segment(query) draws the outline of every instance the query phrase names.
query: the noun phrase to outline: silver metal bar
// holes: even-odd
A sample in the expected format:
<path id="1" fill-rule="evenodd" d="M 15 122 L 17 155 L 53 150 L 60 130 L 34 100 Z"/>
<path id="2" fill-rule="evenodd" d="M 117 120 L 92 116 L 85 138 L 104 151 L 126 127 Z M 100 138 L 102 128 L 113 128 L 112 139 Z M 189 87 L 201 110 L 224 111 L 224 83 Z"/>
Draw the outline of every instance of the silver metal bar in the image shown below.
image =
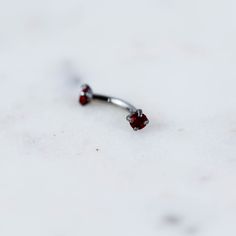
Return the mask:
<path id="1" fill-rule="evenodd" d="M 121 99 L 109 96 L 102 95 L 98 94 L 93 94 L 93 99 L 104 101 L 110 103 L 127 110 L 131 113 L 135 113 L 137 111 L 136 107 L 135 107 L 129 103 Z"/>

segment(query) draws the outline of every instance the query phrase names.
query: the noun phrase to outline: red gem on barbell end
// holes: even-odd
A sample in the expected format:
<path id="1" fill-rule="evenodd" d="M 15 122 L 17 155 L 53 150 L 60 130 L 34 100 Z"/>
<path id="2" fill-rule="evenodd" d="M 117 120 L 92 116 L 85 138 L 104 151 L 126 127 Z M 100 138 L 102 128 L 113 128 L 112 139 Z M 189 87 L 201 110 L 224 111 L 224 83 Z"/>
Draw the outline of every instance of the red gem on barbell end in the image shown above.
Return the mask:
<path id="1" fill-rule="evenodd" d="M 89 87 L 91 86 L 89 86 L 85 84 L 85 85 L 82 86 L 81 94 L 79 98 L 79 103 L 83 106 L 89 103 L 90 103 L 90 102 L 92 98 L 92 89 Z"/>
<path id="2" fill-rule="evenodd" d="M 89 103 L 90 102 L 90 98 L 89 98 L 85 95 L 81 96 L 80 95 L 79 101 L 82 106 L 83 106 Z"/>
<path id="3" fill-rule="evenodd" d="M 86 93 L 91 93 L 92 91 L 92 90 L 89 85 L 85 84 L 84 85 L 83 83 L 81 92 Z"/>
<path id="4" fill-rule="evenodd" d="M 129 121 L 131 126 L 135 131 L 145 128 L 146 126 L 149 122 L 149 121 L 145 114 L 139 115 L 138 112 L 136 112 L 129 117 Z"/>

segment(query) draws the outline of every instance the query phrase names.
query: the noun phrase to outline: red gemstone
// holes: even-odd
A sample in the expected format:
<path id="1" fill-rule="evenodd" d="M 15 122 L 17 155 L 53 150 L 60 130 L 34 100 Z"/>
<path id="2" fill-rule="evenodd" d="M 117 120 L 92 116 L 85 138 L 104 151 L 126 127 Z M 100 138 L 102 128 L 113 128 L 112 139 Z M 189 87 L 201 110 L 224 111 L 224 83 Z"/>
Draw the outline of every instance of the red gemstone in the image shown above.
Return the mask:
<path id="1" fill-rule="evenodd" d="M 84 96 L 80 96 L 79 101 L 81 105 L 85 105 L 89 103 L 89 100 L 87 96 L 85 94 Z"/>
<path id="2" fill-rule="evenodd" d="M 142 114 L 139 114 L 139 112 L 136 112 L 129 117 L 129 121 L 131 126 L 134 130 L 139 130 L 144 128 L 149 122 L 148 117 L 147 119 L 146 115 Z"/>
<path id="3" fill-rule="evenodd" d="M 92 89 L 87 85 L 83 85 L 82 88 L 79 99 L 80 104 L 84 106 L 85 105 L 89 103 L 92 99 L 93 93 L 92 94 Z"/>

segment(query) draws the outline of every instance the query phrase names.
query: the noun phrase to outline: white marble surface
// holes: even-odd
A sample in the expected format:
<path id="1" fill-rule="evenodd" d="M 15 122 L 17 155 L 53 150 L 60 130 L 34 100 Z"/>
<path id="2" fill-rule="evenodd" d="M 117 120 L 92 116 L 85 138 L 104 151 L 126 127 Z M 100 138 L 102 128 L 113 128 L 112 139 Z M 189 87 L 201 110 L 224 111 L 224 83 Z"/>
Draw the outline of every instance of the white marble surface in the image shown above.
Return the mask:
<path id="1" fill-rule="evenodd" d="M 50 0 L 32 1 L 2 0 L 0 4 L 0 235 L 5 236 L 153 236 L 175 236 L 182 235 L 219 236 L 236 234 L 236 67 L 236 57 L 236 2 L 232 0 L 201 0 L 197 1 L 181 0 L 100 0 Z M 140 132 L 133 132 L 125 120 L 126 112 L 100 103 L 82 109 L 77 103 L 78 88 L 65 69 L 68 62 L 72 64 L 83 79 L 91 84 L 97 91 L 115 95 L 125 99 L 144 109 L 151 121 L 149 127 Z"/>

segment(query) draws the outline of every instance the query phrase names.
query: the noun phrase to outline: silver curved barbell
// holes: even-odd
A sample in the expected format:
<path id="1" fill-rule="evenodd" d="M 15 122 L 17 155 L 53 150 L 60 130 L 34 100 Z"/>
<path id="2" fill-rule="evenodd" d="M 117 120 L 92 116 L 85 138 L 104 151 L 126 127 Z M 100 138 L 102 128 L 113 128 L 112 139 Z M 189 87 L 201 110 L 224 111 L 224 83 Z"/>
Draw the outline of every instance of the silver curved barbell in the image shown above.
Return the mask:
<path id="1" fill-rule="evenodd" d="M 79 99 L 79 103 L 83 106 L 84 106 L 88 104 L 93 100 L 98 100 L 112 104 L 124 109 L 128 111 L 130 113 L 129 114 L 126 118 L 127 120 L 135 131 L 142 129 L 149 123 L 149 121 L 145 114 L 143 114 L 142 110 L 137 108 L 124 100 L 115 97 L 103 95 L 98 94 L 94 93 L 90 86 L 86 84 L 82 84 Z"/>

